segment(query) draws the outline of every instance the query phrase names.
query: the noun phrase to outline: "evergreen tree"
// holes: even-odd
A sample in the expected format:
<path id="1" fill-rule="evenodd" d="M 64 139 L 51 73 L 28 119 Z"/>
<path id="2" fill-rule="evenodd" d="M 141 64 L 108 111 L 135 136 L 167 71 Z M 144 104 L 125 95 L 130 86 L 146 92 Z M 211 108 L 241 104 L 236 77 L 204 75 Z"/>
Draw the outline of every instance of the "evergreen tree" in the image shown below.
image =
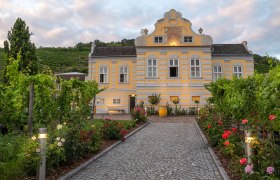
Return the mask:
<path id="1" fill-rule="evenodd" d="M 22 54 L 21 55 L 21 58 L 19 66 L 19 71 L 21 71 L 27 74 L 32 75 L 37 74 L 38 72 L 38 62 L 36 54 L 36 48 L 33 42 L 32 44 L 30 38 L 31 35 L 29 31 L 29 28 L 24 21 L 20 18 L 18 18 L 15 23 L 14 25 L 8 33 L 8 41 L 10 42 L 4 41 L 5 51 L 9 58 L 17 59 L 18 53 Z"/>

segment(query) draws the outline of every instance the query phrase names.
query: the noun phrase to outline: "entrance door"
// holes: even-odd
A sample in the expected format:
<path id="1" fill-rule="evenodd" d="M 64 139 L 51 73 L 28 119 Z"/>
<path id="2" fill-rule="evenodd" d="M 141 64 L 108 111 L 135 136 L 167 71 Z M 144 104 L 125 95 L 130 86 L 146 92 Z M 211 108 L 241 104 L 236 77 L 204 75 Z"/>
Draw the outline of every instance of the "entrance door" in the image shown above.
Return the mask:
<path id="1" fill-rule="evenodd" d="M 136 100 L 135 96 L 130 96 L 130 111 L 131 113 L 134 108 L 135 106 L 135 98 Z"/>

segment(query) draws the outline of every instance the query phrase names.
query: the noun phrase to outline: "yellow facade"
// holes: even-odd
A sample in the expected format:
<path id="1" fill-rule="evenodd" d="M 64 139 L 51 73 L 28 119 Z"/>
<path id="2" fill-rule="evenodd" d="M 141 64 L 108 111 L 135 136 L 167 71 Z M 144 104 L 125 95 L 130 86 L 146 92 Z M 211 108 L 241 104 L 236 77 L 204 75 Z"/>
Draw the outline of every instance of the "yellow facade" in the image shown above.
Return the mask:
<path id="1" fill-rule="evenodd" d="M 194 100 L 199 99 L 199 105 L 205 104 L 210 94 L 204 87 L 205 84 L 209 83 L 219 77 L 233 78 L 233 74 L 244 77 L 253 74 L 254 68 L 252 54 L 247 48 L 247 41 L 240 44 L 214 44 L 211 36 L 203 34 L 201 28 L 197 34 L 192 30 L 190 21 L 182 17 L 181 13 L 175 10 L 171 10 L 164 14 L 164 18 L 157 21 L 155 25 L 155 29 L 150 35 L 146 29 L 141 30 L 141 36 L 135 39 L 135 47 L 93 47 L 89 57 L 89 73 L 87 79 L 98 81 L 101 87 L 108 87 L 105 91 L 97 95 L 97 113 L 107 113 L 110 111 L 129 113 L 134 104 L 134 96 L 136 103 L 144 100 L 145 106 L 149 106 L 148 97 L 154 93 L 161 94 L 161 100 L 159 105 L 172 104 L 170 97 L 175 96 L 181 100 L 179 104 L 184 108 L 196 106 Z"/>

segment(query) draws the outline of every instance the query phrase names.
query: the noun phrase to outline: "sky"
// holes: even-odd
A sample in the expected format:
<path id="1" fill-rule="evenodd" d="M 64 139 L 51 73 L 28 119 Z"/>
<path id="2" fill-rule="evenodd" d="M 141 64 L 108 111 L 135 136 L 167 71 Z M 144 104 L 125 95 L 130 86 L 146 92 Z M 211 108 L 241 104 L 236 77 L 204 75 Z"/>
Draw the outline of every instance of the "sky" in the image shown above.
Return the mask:
<path id="1" fill-rule="evenodd" d="M 268 55 L 280 58 L 280 0 L 0 0 L 0 47 L 3 47 L 3 43 L 7 38 L 7 34 L 18 17 L 22 18 L 26 23 L 33 34 L 31 41 L 35 43 L 36 47 L 71 47 L 80 42 L 90 42 L 96 39 L 107 42 L 114 41 L 119 41 L 123 39 L 134 39 L 140 35 L 140 29 L 148 28 L 150 34 L 154 29 L 154 25 L 158 19 L 163 18 L 164 13 L 172 9 L 180 11 L 184 17 L 192 22 L 192 28 L 196 33 L 201 26 L 204 29 L 203 33 L 212 36 L 214 43 L 240 43 L 247 40 L 249 49 L 258 54 L 263 55 Z"/>

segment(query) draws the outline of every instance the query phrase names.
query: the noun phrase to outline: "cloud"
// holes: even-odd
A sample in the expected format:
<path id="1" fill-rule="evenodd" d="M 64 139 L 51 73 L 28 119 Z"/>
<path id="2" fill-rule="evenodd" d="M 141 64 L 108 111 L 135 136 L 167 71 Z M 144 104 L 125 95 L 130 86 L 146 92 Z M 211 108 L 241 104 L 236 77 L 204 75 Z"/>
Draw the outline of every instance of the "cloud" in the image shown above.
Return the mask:
<path id="1" fill-rule="evenodd" d="M 3 47 L 3 42 L 6 38 L 7 33 L 11 28 L 17 17 L 20 17 L 25 20 L 31 31 L 35 34 L 31 40 L 38 46 L 73 46 L 79 42 L 88 42 L 97 39 L 104 41 L 117 41 L 123 39 L 136 38 L 140 33 L 140 29 L 144 28 L 148 28 L 151 33 L 154 29 L 154 23 L 159 19 L 163 17 L 163 14 L 171 9 L 175 9 L 181 12 L 183 16 L 192 22 L 194 31 L 197 31 L 201 26 L 204 30 L 204 33 L 212 36 L 215 43 L 240 43 L 245 40 L 248 41 L 249 47 L 252 51 L 263 55 L 267 53 L 270 55 L 279 57 L 280 51 L 280 37 L 278 34 L 280 27 L 280 5 L 279 0 L 229 0 L 225 1 L 215 0 L 176 0 L 178 1 L 156 0 L 151 1 L 145 0 L 140 1 L 132 0 L 105 0 L 101 1 L 97 0 L 88 1 L 72 0 L 50 0 L 46 1 L 40 0 L 25 0 L 24 2 L 20 0 L 1 0 L 0 13 L 0 46 Z"/>

